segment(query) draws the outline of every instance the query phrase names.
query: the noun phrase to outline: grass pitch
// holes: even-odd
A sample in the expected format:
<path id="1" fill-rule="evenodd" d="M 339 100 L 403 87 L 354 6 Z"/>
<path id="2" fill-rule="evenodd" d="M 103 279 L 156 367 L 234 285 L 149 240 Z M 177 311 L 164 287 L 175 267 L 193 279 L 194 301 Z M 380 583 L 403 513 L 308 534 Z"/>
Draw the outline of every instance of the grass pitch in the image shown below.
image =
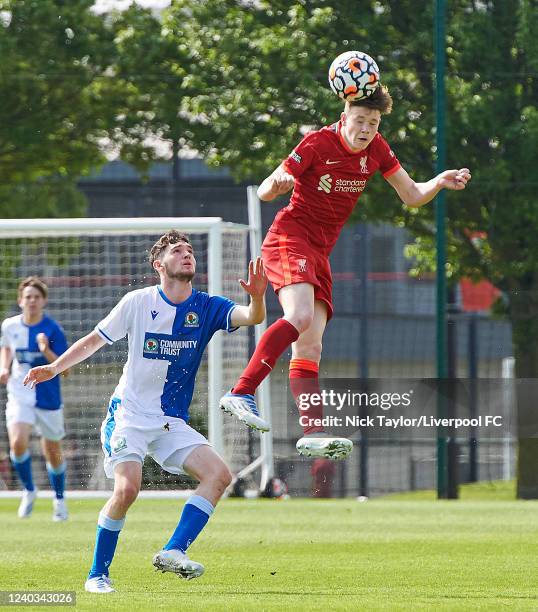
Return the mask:
<path id="1" fill-rule="evenodd" d="M 150 561 L 176 525 L 183 502 L 171 500 L 139 500 L 128 515 L 110 573 L 119 592 L 109 595 L 86 594 L 82 588 L 92 557 L 96 519 L 103 500 L 69 500 L 70 522 L 61 524 L 51 522 L 51 499 L 39 499 L 33 517 L 23 522 L 16 517 L 17 500 L 0 499 L 0 590 L 76 590 L 78 610 L 318 610 L 433 610 L 496 610 L 504 606 L 520 610 L 538 609 L 538 503 L 503 500 L 512 492 L 483 485 L 463 489 L 461 501 L 434 501 L 431 493 L 407 494 L 359 503 L 354 500 L 224 500 L 205 530 L 190 550 L 190 556 L 206 566 L 206 574 L 188 583 L 170 574 L 155 573 Z"/>

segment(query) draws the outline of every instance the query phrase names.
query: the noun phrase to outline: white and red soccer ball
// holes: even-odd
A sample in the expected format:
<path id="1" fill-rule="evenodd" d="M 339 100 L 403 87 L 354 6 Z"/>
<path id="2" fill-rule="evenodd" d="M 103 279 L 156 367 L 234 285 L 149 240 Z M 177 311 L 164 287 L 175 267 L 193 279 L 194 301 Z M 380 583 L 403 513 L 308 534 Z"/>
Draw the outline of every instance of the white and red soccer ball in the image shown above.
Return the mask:
<path id="1" fill-rule="evenodd" d="M 349 51 L 343 53 L 334 59 L 329 70 L 329 84 L 333 92 L 337 94 L 340 98 L 346 101 L 351 101 L 364 99 L 371 95 L 379 85 L 380 74 L 379 69 L 374 59 L 366 53 L 358 51 Z"/>

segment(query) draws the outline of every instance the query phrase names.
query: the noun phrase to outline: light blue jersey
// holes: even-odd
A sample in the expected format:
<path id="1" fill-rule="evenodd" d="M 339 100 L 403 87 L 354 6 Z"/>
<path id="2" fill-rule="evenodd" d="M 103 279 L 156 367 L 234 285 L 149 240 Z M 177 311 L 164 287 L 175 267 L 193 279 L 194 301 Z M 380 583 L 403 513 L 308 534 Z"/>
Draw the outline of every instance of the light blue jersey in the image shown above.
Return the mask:
<path id="1" fill-rule="evenodd" d="M 158 285 L 127 293 L 105 319 L 94 328 L 106 342 L 110 344 L 128 335 L 128 358 L 123 370 L 123 374 L 113 395 L 114 400 L 124 408 L 138 414 L 177 417 L 187 422 L 189 406 L 192 399 L 196 375 L 206 346 L 215 332 L 219 330 L 234 331 L 229 320 L 236 303 L 220 296 L 210 296 L 206 293 L 193 289 L 190 298 L 179 304 L 173 304 Z"/>
<path id="2" fill-rule="evenodd" d="M 64 332 L 59 324 L 51 318 L 45 315 L 40 322 L 34 325 L 26 325 L 23 321 L 22 315 L 17 315 L 4 320 L 1 327 L 1 333 L 0 346 L 11 348 L 13 359 L 10 376 L 7 386 L 8 396 L 17 403 L 49 410 L 56 410 L 62 407 L 62 403 L 59 376 L 38 385 L 32 389 L 28 386 L 23 386 L 23 381 L 28 371 L 34 367 L 48 364 L 47 359 L 39 350 L 36 338 L 39 333 L 43 333 L 48 337 L 50 349 L 58 356 L 67 351 L 67 344 Z"/>

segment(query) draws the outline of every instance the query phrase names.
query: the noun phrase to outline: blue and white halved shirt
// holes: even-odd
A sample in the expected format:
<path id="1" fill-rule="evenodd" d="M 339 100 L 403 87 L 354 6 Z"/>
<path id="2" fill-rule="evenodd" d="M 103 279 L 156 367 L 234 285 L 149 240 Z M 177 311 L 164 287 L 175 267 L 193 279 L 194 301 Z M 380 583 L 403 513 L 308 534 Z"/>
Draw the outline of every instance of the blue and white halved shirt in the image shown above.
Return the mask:
<path id="1" fill-rule="evenodd" d="M 58 356 L 67 351 L 67 342 L 62 328 L 55 320 L 45 315 L 40 322 L 34 325 L 25 325 L 21 314 L 5 319 L 2 324 L 0 346 L 11 348 L 13 359 L 10 376 L 7 385 L 7 390 L 10 398 L 19 403 L 49 410 L 55 410 L 62 407 L 59 375 L 32 388 L 23 385 L 23 380 L 30 369 L 34 367 L 48 364 L 47 359 L 39 350 L 36 338 L 39 333 L 43 333 L 48 337 L 50 349 Z"/>
<path id="2" fill-rule="evenodd" d="M 230 322 L 231 313 L 237 304 L 226 298 L 215 296 L 193 289 L 191 296 L 181 304 L 174 304 L 166 296 L 159 285 L 127 293 L 111 312 L 94 329 L 109 345 L 128 335 L 128 358 L 113 396 L 121 401 L 121 405 L 136 413 L 162 415 L 178 417 L 188 421 L 188 411 L 192 398 L 196 376 L 205 348 L 215 332 L 219 330 L 235 331 Z"/>

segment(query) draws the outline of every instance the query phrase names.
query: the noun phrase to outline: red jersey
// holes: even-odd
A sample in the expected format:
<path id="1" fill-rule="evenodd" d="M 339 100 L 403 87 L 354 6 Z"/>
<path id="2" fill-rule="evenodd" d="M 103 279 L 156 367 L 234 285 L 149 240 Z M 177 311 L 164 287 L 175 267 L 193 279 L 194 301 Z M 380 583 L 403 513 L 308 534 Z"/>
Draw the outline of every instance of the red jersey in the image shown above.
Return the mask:
<path id="1" fill-rule="evenodd" d="M 374 173 L 379 170 L 385 178 L 396 172 L 400 167 L 400 163 L 382 136 L 378 132 L 366 149 L 356 152 L 350 149 L 340 131 L 341 127 L 339 122 L 316 131 L 308 133 L 284 162 L 284 166 L 289 173 L 295 177 L 295 183 L 289 205 L 278 212 L 270 229 L 279 234 L 301 237 L 317 248 L 321 249 L 328 255 L 334 246 L 342 228 L 349 217 L 359 196 Z"/>

